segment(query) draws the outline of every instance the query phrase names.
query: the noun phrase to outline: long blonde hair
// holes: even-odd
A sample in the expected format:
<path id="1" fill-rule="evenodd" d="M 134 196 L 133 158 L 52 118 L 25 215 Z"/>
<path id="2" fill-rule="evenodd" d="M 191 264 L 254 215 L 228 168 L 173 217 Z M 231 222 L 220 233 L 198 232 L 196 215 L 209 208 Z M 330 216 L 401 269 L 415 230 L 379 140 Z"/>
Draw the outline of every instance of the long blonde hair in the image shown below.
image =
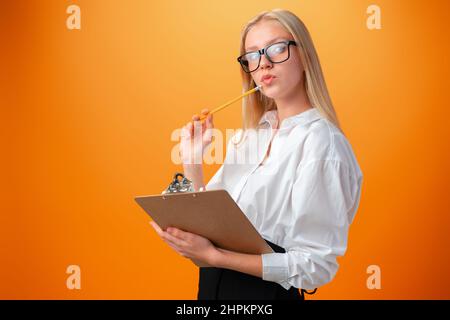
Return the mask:
<path id="1" fill-rule="evenodd" d="M 245 42 L 247 34 L 254 25 L 263 20 L 277 20 L 292 35 L 298 46 L 292 47 L 297 49 L 304 67 L 305 82 L 305 87 L 307 95 L 313 107 L 317 108 L 321 115 L 327 119 L 332 123 L 342 132 L 339 122 L 330 97 L 328 91 L 318 57 L 310 35 L 304 23 L 293 13 L 287 10 L 279 9 L 275 9 L 262 12 L 248 22 L 244 27 L 241 33 L 240 55 L 245 54 Z M 261 118 L 266 111 L 276 109 L 276 105 L 274 100 L 265 96 L 259 91 L 245 97 L 242 102 L 242 115 L 243 121 L 242 125 L 244 132 L 248 129 L 253 129 L 257 127 Z M 241 74 L 243 81 L 243 92 L 248 91 L 256 86 L 250 74 L 245 72 L 241 68 Z M 244 135 L 241 135 L 241 141 Z"/>

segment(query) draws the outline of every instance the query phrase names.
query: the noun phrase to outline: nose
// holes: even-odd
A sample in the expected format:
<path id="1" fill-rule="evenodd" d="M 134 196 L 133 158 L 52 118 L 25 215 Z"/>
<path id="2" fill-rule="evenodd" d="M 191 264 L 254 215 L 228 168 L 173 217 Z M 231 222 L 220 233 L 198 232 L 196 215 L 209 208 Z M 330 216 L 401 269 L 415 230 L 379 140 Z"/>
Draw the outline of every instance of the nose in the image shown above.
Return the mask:
<path id="1" fill-rule="evenodd" d="M 260 66 L 261 69 L 271 68 L 272 67 L 272 63 L 268 60 L 265 54 L 264 53 L 261 57 Z"/>

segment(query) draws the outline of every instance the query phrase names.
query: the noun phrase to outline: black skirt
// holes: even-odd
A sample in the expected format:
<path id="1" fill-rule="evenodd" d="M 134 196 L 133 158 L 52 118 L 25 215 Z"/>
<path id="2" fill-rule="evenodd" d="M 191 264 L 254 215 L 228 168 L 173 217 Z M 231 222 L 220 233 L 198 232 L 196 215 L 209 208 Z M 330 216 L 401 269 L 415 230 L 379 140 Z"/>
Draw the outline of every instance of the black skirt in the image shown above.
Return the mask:
<path id="1" fill-rule="evenodd" d="M 288 291 L 276 282 L 266 281 L 261 278 L 247 274 L 228 269 L 209 267 L 207 268 L 199 268 L 199 273 L 198 300 L 230 300 L 234 299 L 241 300 L 304 300 L 304 295 L 299 292 L 299 288 L 291 287 Z M 284 249 L 266 240 L 266 241 L 276 253 L 285 253 Z"/>

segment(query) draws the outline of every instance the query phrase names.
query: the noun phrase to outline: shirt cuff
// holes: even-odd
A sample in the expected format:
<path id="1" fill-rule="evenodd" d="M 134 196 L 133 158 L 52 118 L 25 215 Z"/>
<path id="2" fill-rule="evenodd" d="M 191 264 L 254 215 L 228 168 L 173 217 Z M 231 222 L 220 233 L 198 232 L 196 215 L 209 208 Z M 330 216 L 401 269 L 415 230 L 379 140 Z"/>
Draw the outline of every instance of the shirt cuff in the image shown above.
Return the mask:
<path id="1" fill-rule="evenodd" d="M 288 276 L 288 258 L 286 253 L 270 253 L 266 254 L 262 254 L 262 262 L 263 272 L 262 279 L 266 281 L 270 281 L 278 283 L 287 290 L 292 286 L 287 282 Z"/>

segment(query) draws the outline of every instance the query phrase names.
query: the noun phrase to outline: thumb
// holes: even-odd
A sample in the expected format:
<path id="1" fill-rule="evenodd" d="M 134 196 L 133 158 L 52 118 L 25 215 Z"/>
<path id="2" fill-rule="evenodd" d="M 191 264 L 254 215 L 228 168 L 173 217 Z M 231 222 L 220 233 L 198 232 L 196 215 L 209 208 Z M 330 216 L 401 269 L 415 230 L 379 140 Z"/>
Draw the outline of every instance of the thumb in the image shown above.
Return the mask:
<path id="1" fill-rule="evenodd" d="M 211 128 L 210 129 L 214 128 L 213 117 L 213 115 L 211 114 L 209 114 L 206 119 L 206 127 L 207 129 Z"/>
<path id="2" fill-rule="evenodd" d="M 208 143 L 211 142 L 212 142 L 213 132 L 214 126 L 213 121 L 213 117 L 212 115 L 208 115 L 208 116 L 205 122 L 206 122 L 206 128 L 204 136 L 204 141 Z"/>

